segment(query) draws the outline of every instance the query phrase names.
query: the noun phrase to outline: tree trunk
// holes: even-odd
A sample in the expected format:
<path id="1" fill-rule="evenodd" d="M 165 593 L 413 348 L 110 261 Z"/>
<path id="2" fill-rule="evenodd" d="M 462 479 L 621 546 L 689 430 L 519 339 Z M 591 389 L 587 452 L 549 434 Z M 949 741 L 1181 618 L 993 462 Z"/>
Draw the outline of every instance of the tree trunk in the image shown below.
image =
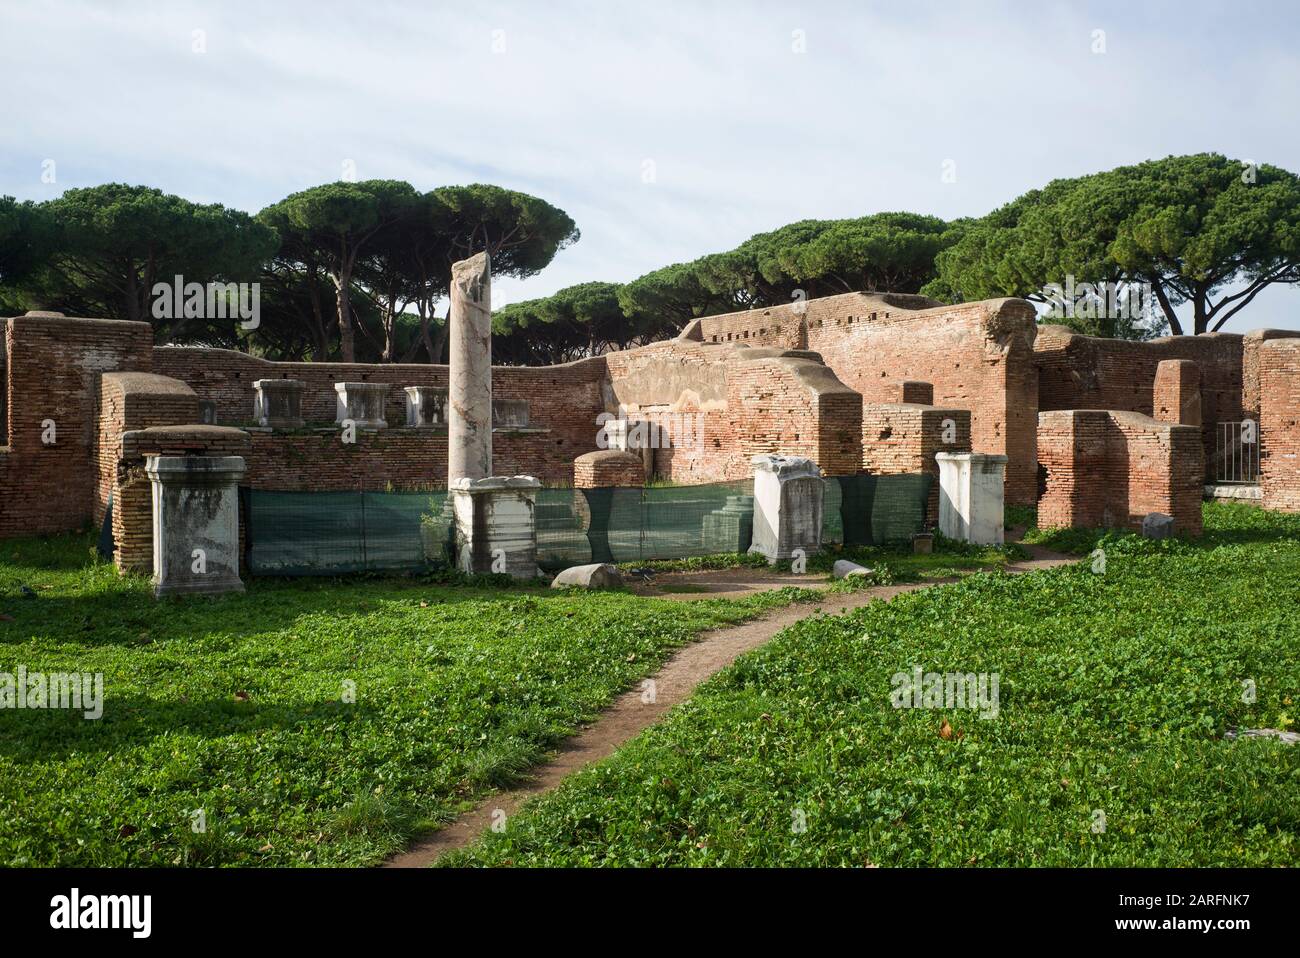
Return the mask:
<path id="1" fill-rule="evenodd" d="M 347 363 L 355 363 L 355 356 L 353 330 L 351 322 L 349 290 L 350 276 L 341 273 L 336 281 L 338 324 L 340 333 L 341 361 Z"/>

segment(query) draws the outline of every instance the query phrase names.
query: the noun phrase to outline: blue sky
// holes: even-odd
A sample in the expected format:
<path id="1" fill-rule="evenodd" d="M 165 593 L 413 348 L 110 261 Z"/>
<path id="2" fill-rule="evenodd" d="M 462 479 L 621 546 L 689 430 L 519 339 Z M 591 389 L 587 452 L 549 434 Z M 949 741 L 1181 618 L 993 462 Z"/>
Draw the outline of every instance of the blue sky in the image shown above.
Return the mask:
<path id="1" fill-rule="evenodd" d="M 15 3 L 0 6 L 7 62 L 0 100 L 0 193 L 37 200 L 108 180 L 150 184 L 192 199 L 255 211 L 293 191 L 339 178 L 350 161 L 359 178 L 404 178 L 420 188 L 482 180 L 540 195 L 571 213 L 584 237 L 535 278 L 496 283 L 496 305 L 588 280 L 625 281 L 659 266 L 730 248 L 754 233 L 807 217 L 832 218 L 901 208 L 948 217 L 979 215 L 1046 181 L 1167 155 L 1211 150 L 1300 172 L 1300 17 L 1293 3 L 809 2 L 367 3 Z M 1238 331 L 1266 326 L 1300 328 L 1300 290 L 1288 286 L 1263 293 L 1226 328 Z M 1102 30 L 1105 52 L 1092 51 Z"/>

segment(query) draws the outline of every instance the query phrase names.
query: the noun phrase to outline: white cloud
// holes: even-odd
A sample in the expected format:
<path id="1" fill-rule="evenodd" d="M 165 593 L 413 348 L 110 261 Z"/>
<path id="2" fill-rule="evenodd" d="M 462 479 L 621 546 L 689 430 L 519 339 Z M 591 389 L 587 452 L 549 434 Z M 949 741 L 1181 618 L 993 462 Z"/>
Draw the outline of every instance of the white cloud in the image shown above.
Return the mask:
<path id="1" fill-rule="evenodd" d="M 498 301 L 527 298 L 590 279 L 625 280 L 653 268 L 733 246 L 755 232 L 807 217 L 836 217 L 905 208 L 943 216 L 978 215 L 1046 181 L 1159 156 L 1212 149 L 1300 170 L 1300 134 L 1289 92 L 1297 87 L 1296 24 L 1289 6 L 1058 4 L 677 3 L 649 4 L 190 3 L 125 6 L 62 2 L 0 9 L 0 30 L 6 38 L 6 88 L 0 103 L 0 192 L 41 199 L 65 188 L 113 180 L 148 183 L 190 197 L 255 210 L 295 190 L 338 177 L 344 160 L 355 160 L 360 177 L 406 178 L 419 187 L 482 180 L 535 193 L 569 211 L 584 237 L 537 278 L 497 283 Z M 1288 288 L 1263 295 L 1231 327 L 1300 326 L 1300 294 Z M 58 183 L 40 183 L 41 161 L 58 161 Z M 956 161 L 957 182 L 941 182 L 941 163 Z M 1106 30 L 1106 53 L 1091 53 L 1095 29 Z M 192 52 L 194 30 L 205 30 L 206 53 Z M 655 162 L 656 182 L 641 182 L 645 160 Z M 794 30 L 804 31 L 806 53 L 791 50 Z"/>

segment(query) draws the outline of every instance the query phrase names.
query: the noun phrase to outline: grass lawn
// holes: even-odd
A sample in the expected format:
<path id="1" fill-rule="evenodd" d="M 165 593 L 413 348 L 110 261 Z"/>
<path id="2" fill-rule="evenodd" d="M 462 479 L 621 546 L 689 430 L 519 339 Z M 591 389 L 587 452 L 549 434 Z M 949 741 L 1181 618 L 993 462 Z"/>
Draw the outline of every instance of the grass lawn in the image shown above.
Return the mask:
<path id="1" fill-rule="evenodd" d="M 533 589 L 452 587 L 410 579 L 330 580 L 255 580 L 244 595 L 155 602 L 143 577 L 124 578 L 91 557 L 89 537 L 0 543 L 0 672 L 103 672 L 105 708 L 98 722 L 67 711 L 0 709 L 0 861 L 12 866 L 357 864 L 374 862 L 487 790 L 513 780 L 564 736 L 703 630 L 747 617 L 800 596 L 794 589 L 742 601 L 671 602 L 618 593 L 582 594 Z M 206 831 L 193 831 L 195 809 L 203 809 Z"/>
<path id="2" fill-rule="evenodd" d="M 1107 557 L 1103 573 L 1093 563 L 1017 576 L 979 574 L 839 616 L 808 618 L 709 681 L 662 723 L 512 818 L 506 831 L 442 861 L 448 865 L 1240 866 L 1300 864 L 1300 748 L 1272 740 L 1225 740 L 1231 728 L 1292 728 L 1300 699 L 1300 519 L 1233 505 L 1209 505 L 1202 542 L 1150 542 L 1130 535 L 1037 531 L 1037 542 L 1086 554 L 1099 545 Z M 985 721 L 969 710 L 893 708 L 892 675 L 919 667 L 926 671 L 999 674 L 999 715 Z"/>

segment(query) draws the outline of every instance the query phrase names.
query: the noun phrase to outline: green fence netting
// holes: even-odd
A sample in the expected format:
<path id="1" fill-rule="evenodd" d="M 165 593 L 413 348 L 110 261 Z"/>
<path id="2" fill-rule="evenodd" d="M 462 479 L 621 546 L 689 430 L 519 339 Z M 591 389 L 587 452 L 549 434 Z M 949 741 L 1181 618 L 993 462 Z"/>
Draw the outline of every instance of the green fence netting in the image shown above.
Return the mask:
<path id="1" fill-rule="evenodd" d="M 748 551 L 752 534 L 752 480 L 699 485 L 637 488 L 543 489 L 538 492 L 535 515 L 539 565 L 546 571 L 592 562 L 632 562 Z"/>
<path id="2" fill-rule="evenodd" d="M 416 571 L 446 562 L 452 521 L 445 511 L 447 492 L 275 492 L 250 490 L 246 498 L 248 567 L 256 575 L 329 575 L 368 571 Z"/>
<path id="3" fill-rule="evenodd" d="M 869 545 L 908 540 L 912 534 L 925 530 L 927 505 L 933 477 L 927 474 L 911 475 L 860 475 L 833 477 L 827 480 L 823 511 L 823 543 L 841 542 L 846 545 Z M 831 506 L 837 500 L 838 509 Z"/>
<path id="4" fill-rule="evenodd" d="M 249 571 L 259 575 L 333 575 L 367 571 L 414 572 L 446 565 L 451 559 L 454 533 L 447 492 L 273 492 L 245 489 L 246 545 Z M 537 490 L 535 505 L 538 565 L 546 572 L 592 562 L 636 562 L 748 551 L 753 535 L 753 480 L 698 485 L 584 489 L 548 488 Z M 926 505 L 932 479 L 927 475 L 833 477 L 826 480 L 823 503 L 823 543 L 863 546 L 904 539 L 925 528 Z"/>

